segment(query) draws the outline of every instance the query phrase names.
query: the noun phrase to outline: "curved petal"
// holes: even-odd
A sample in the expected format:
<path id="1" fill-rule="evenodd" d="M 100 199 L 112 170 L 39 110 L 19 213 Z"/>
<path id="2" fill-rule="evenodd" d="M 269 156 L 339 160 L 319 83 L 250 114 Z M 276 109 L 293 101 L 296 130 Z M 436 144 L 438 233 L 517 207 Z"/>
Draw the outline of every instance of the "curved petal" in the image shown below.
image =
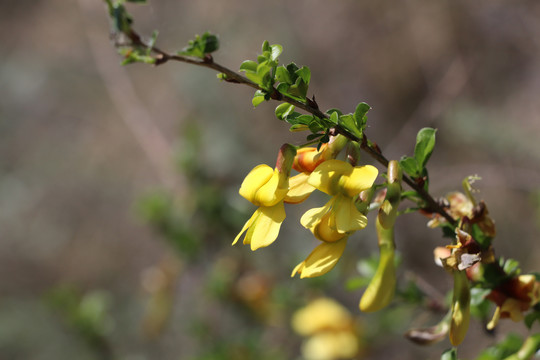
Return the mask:
<path id="1" fill-rule="evenodd" d="M 330 243 L 324 242 L 315 248 L 308 257 L 293 270 L 292 277 L 297 273 L 300 273 L 300 278 L 307 278 L 316 277 L 327 273 L 335 266 L 342 255 L 346 246 L 347 238 L 345 238 L 339 241 Z"/>
<path id="2" fill-rule="evenodd" d="M 300 223 L 306 228 L 311 230 L 322 220 L 324 216 L 330 209 L 334 200 L 332 198 L 329 202 L 322 207 L 310 209 L 301 217 Z"/>
<path id="3" fill-rule="evenodd" d="M 340 240 L 344 238 L 347 234 L 346 232 L 341 232 L 337 230 L 335 223 L 335 215 L 331 212 L 327 212 L 323 217 L 321 221 L 313 228 L 311 230 L 314 236 L 318 239 L 322 241 L 329 242 L 335 242 Z"/>
<path id="4" fill-rule="evenodd" d="M 276 168 L 268 181 L 257 191 L 254 200 L 254 204 L 260 206 L 266 207 L 270 207 L 275 205 L 279 202 L 283 200 L 287 193 L 288 189 L 288 178 L 283 179 L 284 175 L 283 177 Z"/>
<path id="5" fill-rule="evenodd" d="M 307 181 L 310 175 L 306 173 L 301 173 L 295 176 L 294 176 L 289 179 L 289 189 L 285 198 L 284 199 L 285 202 L 295 204 L 303 202 L 316 188 L 311 185 L 309 185 Z"/>
<path id="6" fill-rule="evenodd" d="M 342 232 L 348 233 L 359 230 L 364 229 L 367 225 L 367 217 L 363 214 L 357 210 L 353 199 L 343 196 L 337 196 L 336 199 L 335 204 L 333 209 L 333 213 L 335 218 L 335 226 L 337 231 Z"/>
<path id="7" fill-rule="evenodd" d="M 343 185 L 344 190 L 348 196 L 353 197 L 358 194 L 362 191 L 368 189 L 372 187 L 374 182 L 378 175 L 378 169 L 373 166 L 369 165 L 359 167 L 355 167 L 350 174 L 346 179 Z"/>
<path id="8" fill-rule="evenodd" d="M 328 160 L 320 164 L 311 174 L 307 182 L 319 190 L 331 195 L 335 195 L 341 192 L 340 179 L 344 176 L 349 175 L 353 170 L 352 165 L 344 161 L 332 159 L 333 160 Z"/>
<path id="9" fill-rule="evenodd" d="M 259 211 L 257 209 L 254 214 L 251 217 L 245 224 L 240 232 L 236 237 L 233 242 L 232 245 L 235 245 L 245 231 L 249 229 L 259 215 Z M 246 244 L 245 240 L 244 239 L 244 244 Z"/>
<path id="10" fill-rule="evenodd" d="M 252 169 L 245 178 L 239 190 L 239 194 L 249 201 L 254 203 L 256 195 L 260 188 L 264 185 L 270 180 L 273 175 L 274 171 L 269 165 L 261 164 Z"/>
<path id="11" fill-rule="evenodd" d="M 251 244 L 251 250 L 256 250 L 262 247 L 266 247 L 275 241 L 279 233 L 280 227 L 286 216 L 283 202 L 282 202 L 270 207 L 260 207 L 257 211 L 259 215 L 247 232 L 244 242 Z"/>

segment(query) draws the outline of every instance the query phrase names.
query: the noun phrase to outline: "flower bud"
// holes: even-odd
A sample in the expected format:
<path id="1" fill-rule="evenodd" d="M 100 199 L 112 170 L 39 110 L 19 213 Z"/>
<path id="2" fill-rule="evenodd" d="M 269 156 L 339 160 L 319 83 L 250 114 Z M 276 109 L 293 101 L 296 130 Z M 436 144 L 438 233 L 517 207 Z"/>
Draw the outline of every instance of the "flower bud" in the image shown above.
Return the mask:
<path id="1" fill-rule="evenodd" d="M 451 322 L 449 337 L 453 346 L 459 345 L 464 339 L 469 326 L 470 314 L 470 291 L 468 279 L 465 271 L 453 271 L 454 279 L 454 289 L 451 310 L 452 311 Z"/>
<path id="2" fill-rule="evenodd" d="M 366 312 L 374 312 L 380 310 L 388 305 L 393 298 L 396 284 L 396 280 L 394 258 L 393 227 L 389 229 L 384 229 L 381 224 L 378 217 L 376 223 L 377 232 L 379 237 L 379 242 L 380 258 L 378 267 L 374 276 L 371 280 L 360 301 L 359 306 L 360 310 Z"/>

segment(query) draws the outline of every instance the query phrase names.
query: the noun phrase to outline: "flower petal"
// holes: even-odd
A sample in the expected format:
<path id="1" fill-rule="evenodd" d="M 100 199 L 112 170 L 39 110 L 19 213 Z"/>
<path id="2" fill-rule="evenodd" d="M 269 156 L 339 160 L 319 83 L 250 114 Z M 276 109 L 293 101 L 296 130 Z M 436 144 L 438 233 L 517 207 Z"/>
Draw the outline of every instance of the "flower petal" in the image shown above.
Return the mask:
<path id="1" fill-rule="evenodd" d="M 335 266 L 343 253 L 347 242 L 347 237 L 339 241 L 330 243 L 328 242 L 324 242 L 315 248 L 307 258 L 294 269 L 291 276 L 294 276 L 297 272 L 300 274 L 300 278 L 307 278 L 316 277 L 327 273 Z"/>
<path id="2" fill-rule="evenodd" d="M 369 165 L 359 167 L 355 167 L 347 178 L 343 186 L 347 195 L 353 197 L 358 194 L 362 191 L 368 189 L 372 187 L 374 182 L 378 175 L 378 169 L 373 166 Z"/>
<path id="3" fill-rule="evenodd" d="M 235 245 L 245 231 L 249 229 L 255 220 L 259 215 L 259 210 L 256 210 L 254 214 L 251 217 L 245 224 L 240 232 L 236 237 L 233 242 L 232 245 Z M 244 244 L 246 244 L 245 238 L 244 240 Z"/>
<path id="4" fill-rule="evenodd" d="M 251 226 L 246 234 L 246 238 L 243 242 L 251 244 L 251 250 L 256 250 L 259 248 L 268 246 L 275 241 L 279 233 L 280 227 L 286 216 L 283 202 L 280 202 L 275 205 L 270 207 L 260 207 L 257 211 L 259 215 Z"/>
<path id="5" fill-rule="evenodd" d="M 353 166 L 346 162 L 339 160 L 331 159 L 333 160 L 328 160 L 320 164 L 311 174 L 308 180 L 309 184 L 330 195 L 335 195 L 341 192 L 340 181 L 341 178 L 350 174 L 353 170 Z"/>
<path id="6" fill-rule="evenodd" d="M 301 218 L 300 223 L 306 228 L 312 230 L 317 224 L 321 222 L 324 216 L 330 209 L 334 200 L 332 198 L 325 206 L 308 210 Z"/>
<path id="7" fill-rule="evenodd" d="M 286 196 L 284 200 L 287 203 L 297 204 L 302 202 L 309 197 L 309 195 L 316 189 L 307 182 L 309 175 L 308 173 L 301 173 L 295 176 L 294 176 L 289 179 L 289 189 Z"/>
<path id="8" fill-rule="evenodd" d="M 357 210 L 353 199 L 348 197 L 342 196 L 337 196 L 335 202 L 334 206 L 333 211 L 335 218 L 335 226 L 337 231 L 344 233 L 348 233 L 359 230 L 364 229 L 367 225 L 367 217 L 363 214 Z"/>
<path id="9" fill-rule="evenodd" d="M 276 168 L 273 173 L 269 180 L 258 190 L 254 199 L 254 203 L 259 206 L 269 207 L 274 205 L 281 201 L 285 196 L 288 190 L 288 184 L 285 184 L 284 189 L 280 189 L 280 174 Z"/>
<path id="10" fill-rule="evenodd" d="M 269 165 L 261 164 L 252 169 L 248 175 L 245 178 L 239 190 L 239 194 L 249 201 L 253 203 L 255 199 L 256 195 L 260 188 L 268 182 L 271 178 L 274 172 L 274 171 Z"/>

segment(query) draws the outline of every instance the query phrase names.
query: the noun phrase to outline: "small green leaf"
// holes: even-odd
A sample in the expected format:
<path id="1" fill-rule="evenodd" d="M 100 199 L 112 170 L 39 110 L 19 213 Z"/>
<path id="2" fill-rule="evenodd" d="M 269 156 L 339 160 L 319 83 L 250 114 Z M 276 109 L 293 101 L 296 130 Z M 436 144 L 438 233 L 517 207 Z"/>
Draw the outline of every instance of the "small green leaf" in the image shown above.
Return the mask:
<path id="1" fill-rule="evenodd" d="M 353 135 L 359 139 L 362 139 L 362 133 L 357 127 L 353 115 L 349 114 L 345 115 L 343 115 L 338 117 L 338 125 L 340 126 L 348 132 Z M 333 113 L 331 116 L 337 115 L 337 113 Z"/>
<path id="2" fill-rule="evenodd" d="M 540 323 L 540 312 L 536 311 L 538 312 L 533 312 L 529 314 L 526 316 L 524 321 L 527 327 L 528 327 L 530 330 L 535 321 L 539 321 Z"/>
<path id="3" fill-rule="evenodd" d="M 317 121 L 311 121 L 308 125 L 309 128 L 312 133 L 317 133 L 322 131 L 326 129 Z"/>
<path id="4" fill-rule="evenodd" d="M 425 166 L 431 155 L 435 145 L 435 137 L 436 129 L 428 128 L 423 128 L 418 132 L 414 152 L 414 157 L 419 165 L 419 169 L 423 169 Z"/>
<path id="5" fill-rule="evenodd" d="M 253 106 L 256 107 L 266 100 L 265 97 L 265 93 L 259 90 L 257 90 L 254 95 L 252 101 Z"/>
<path id="6" fill-rule="evenodd" d="M 340 110 L 335 108 L 332 108 L 328 110 L 327 109 L 326 114 L 330 115 L 334 113 L 334 112 L 338 114 L 339 115 L 343 115 L 343 114 Z"/>
<path id="7" fill-rule="evenodd" d="M 242 63 L 240 66 L 240 71 L 250 71 L 255 72 L 257 71 L 258 63 L 254 62 L 256 61 L 249 60 L 247 60 L 243 62 Z"/>
<path id="8" fill-rule="evenodd" d="M 188 42 L 188 46 L 184 47 L 179 53 L 180 55 L 184 55 L 202 58 L 207 54 L 216 51 L 219 47 L 219 42 L 217 36 L 213 35 L 206 31 L 202 36 L 196 35 L 195 39 Z"/>
<path id="9" fill-rule="evenodd" d="M 276 117 L 280 120 L 283 120 L 294 111 L 295 108 L 296 107 L 288 103 L 282 103 L 276 107 L 275 112 Z"/>
<path id="10" fill-rule="evenodd" d="M 358 129 L 362 132 L 364 131 L 367 121 L 367 112 L 372 108 L 367 104 L 363 102 L 359 104 L 358 104 L 355 110 L 354 116 Z"/>
<path id="11" fill-rule="evenodd" d="M 284 66 L 281 66 L 276 69 L 276 80 L 284 84 L 282 85 L 288 84 L 292 84 L 292 80 L 290 75 L 288 71 Z"/>
<path id="12" fill-rule="evenodd" d="M 420 176 L 420 172 L 417 161 L 416 159 L 411 157 L 403 156 L 399 162 L 401 167 L 403 171 L 410 175 L 411 177 L 416 178 Z"/>
<path id="13" fill-rule="evenodd" d="M 336 125 L 338 124 L 339 120 L 339 116 L 337 112 L 333 112 L 330 116 L 330 122 Z"/>
<path id="14" fill-rule="evenodd" d="M 295 71 L 295 74 L 301 78 L 307 86 L 310 82 L 311 73 L 309 68 L 305 66 L 302 67 L 302 68 Z"/>
<path id="15" fill-rule="evenodd" d="M 514 276 L 518 276 L 521 272 L 521 270 L 519 266 L 520 265 L 518 261 L 514 259 L 507 259 L 504 263 L 503 268 L 504 272 L 508 275 L 513 277 Z"/>
<path id="16" fill-rule="evenodd" d="M 290 132 L 296 132 L 308 130 L 310 128 L 307 125 L 303 124 L 293 124 L 289 129 Z"/>
<path id="17" fill-rule="evenodd" d="M 322 137 L 325 134 L 311 134 L 307 136 L 307 140 L 310 141 L 311 141 L 318 138 Z"/>
<path id="18" fill-rule="evenodd" d="M 206 32 L 207 33 L 203 34 L 202 40 L 204 41 L 204 54 L 206 54 L 214 52 L 218 50 L 219 48 L 219 41 L 217 36 Z"/>
<path id="19" fill-rule="evenodd" d="M 271 50 L 271 54 L 270 59 L 272 61 L 277 61 L 277 60 L 279 56 L 282 52 L 283 50 L 282 46 L 278 44 L 275 44 L 270 46 Z"/>

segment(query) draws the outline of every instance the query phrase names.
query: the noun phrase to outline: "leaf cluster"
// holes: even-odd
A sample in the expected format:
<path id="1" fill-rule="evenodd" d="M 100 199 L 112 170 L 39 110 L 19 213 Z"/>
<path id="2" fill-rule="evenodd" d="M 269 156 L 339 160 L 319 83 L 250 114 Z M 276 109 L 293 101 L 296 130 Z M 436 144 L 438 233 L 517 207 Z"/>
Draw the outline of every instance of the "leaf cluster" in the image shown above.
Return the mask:
<path id="1" fill-rule="evenodd" d="M 418 133 L 414 150 L 414 154 L 412 157 L 404 156 L 400 159 L 400 165 L 403 170 L 414 179 L 424 179 L 424 183 L 427 188 L 428 171 L 427 173 L 426 165 L 433 151 L 435 144 L 435 139 L 436 129 L 430 128 L 422 128 Z"/>
<path id="2" fill-rule="evenodd" d="M 212 34 L 207 31 L 202 36 L 196 35 L 195 39 L 188 42 L 188 46 L 184 47 L 178 54 L 180 55 L 191 56 L 199 58 L 204 58 L 206 55 L 216 51 L 219 49 L 219 41 L 217 36 Z"/>

